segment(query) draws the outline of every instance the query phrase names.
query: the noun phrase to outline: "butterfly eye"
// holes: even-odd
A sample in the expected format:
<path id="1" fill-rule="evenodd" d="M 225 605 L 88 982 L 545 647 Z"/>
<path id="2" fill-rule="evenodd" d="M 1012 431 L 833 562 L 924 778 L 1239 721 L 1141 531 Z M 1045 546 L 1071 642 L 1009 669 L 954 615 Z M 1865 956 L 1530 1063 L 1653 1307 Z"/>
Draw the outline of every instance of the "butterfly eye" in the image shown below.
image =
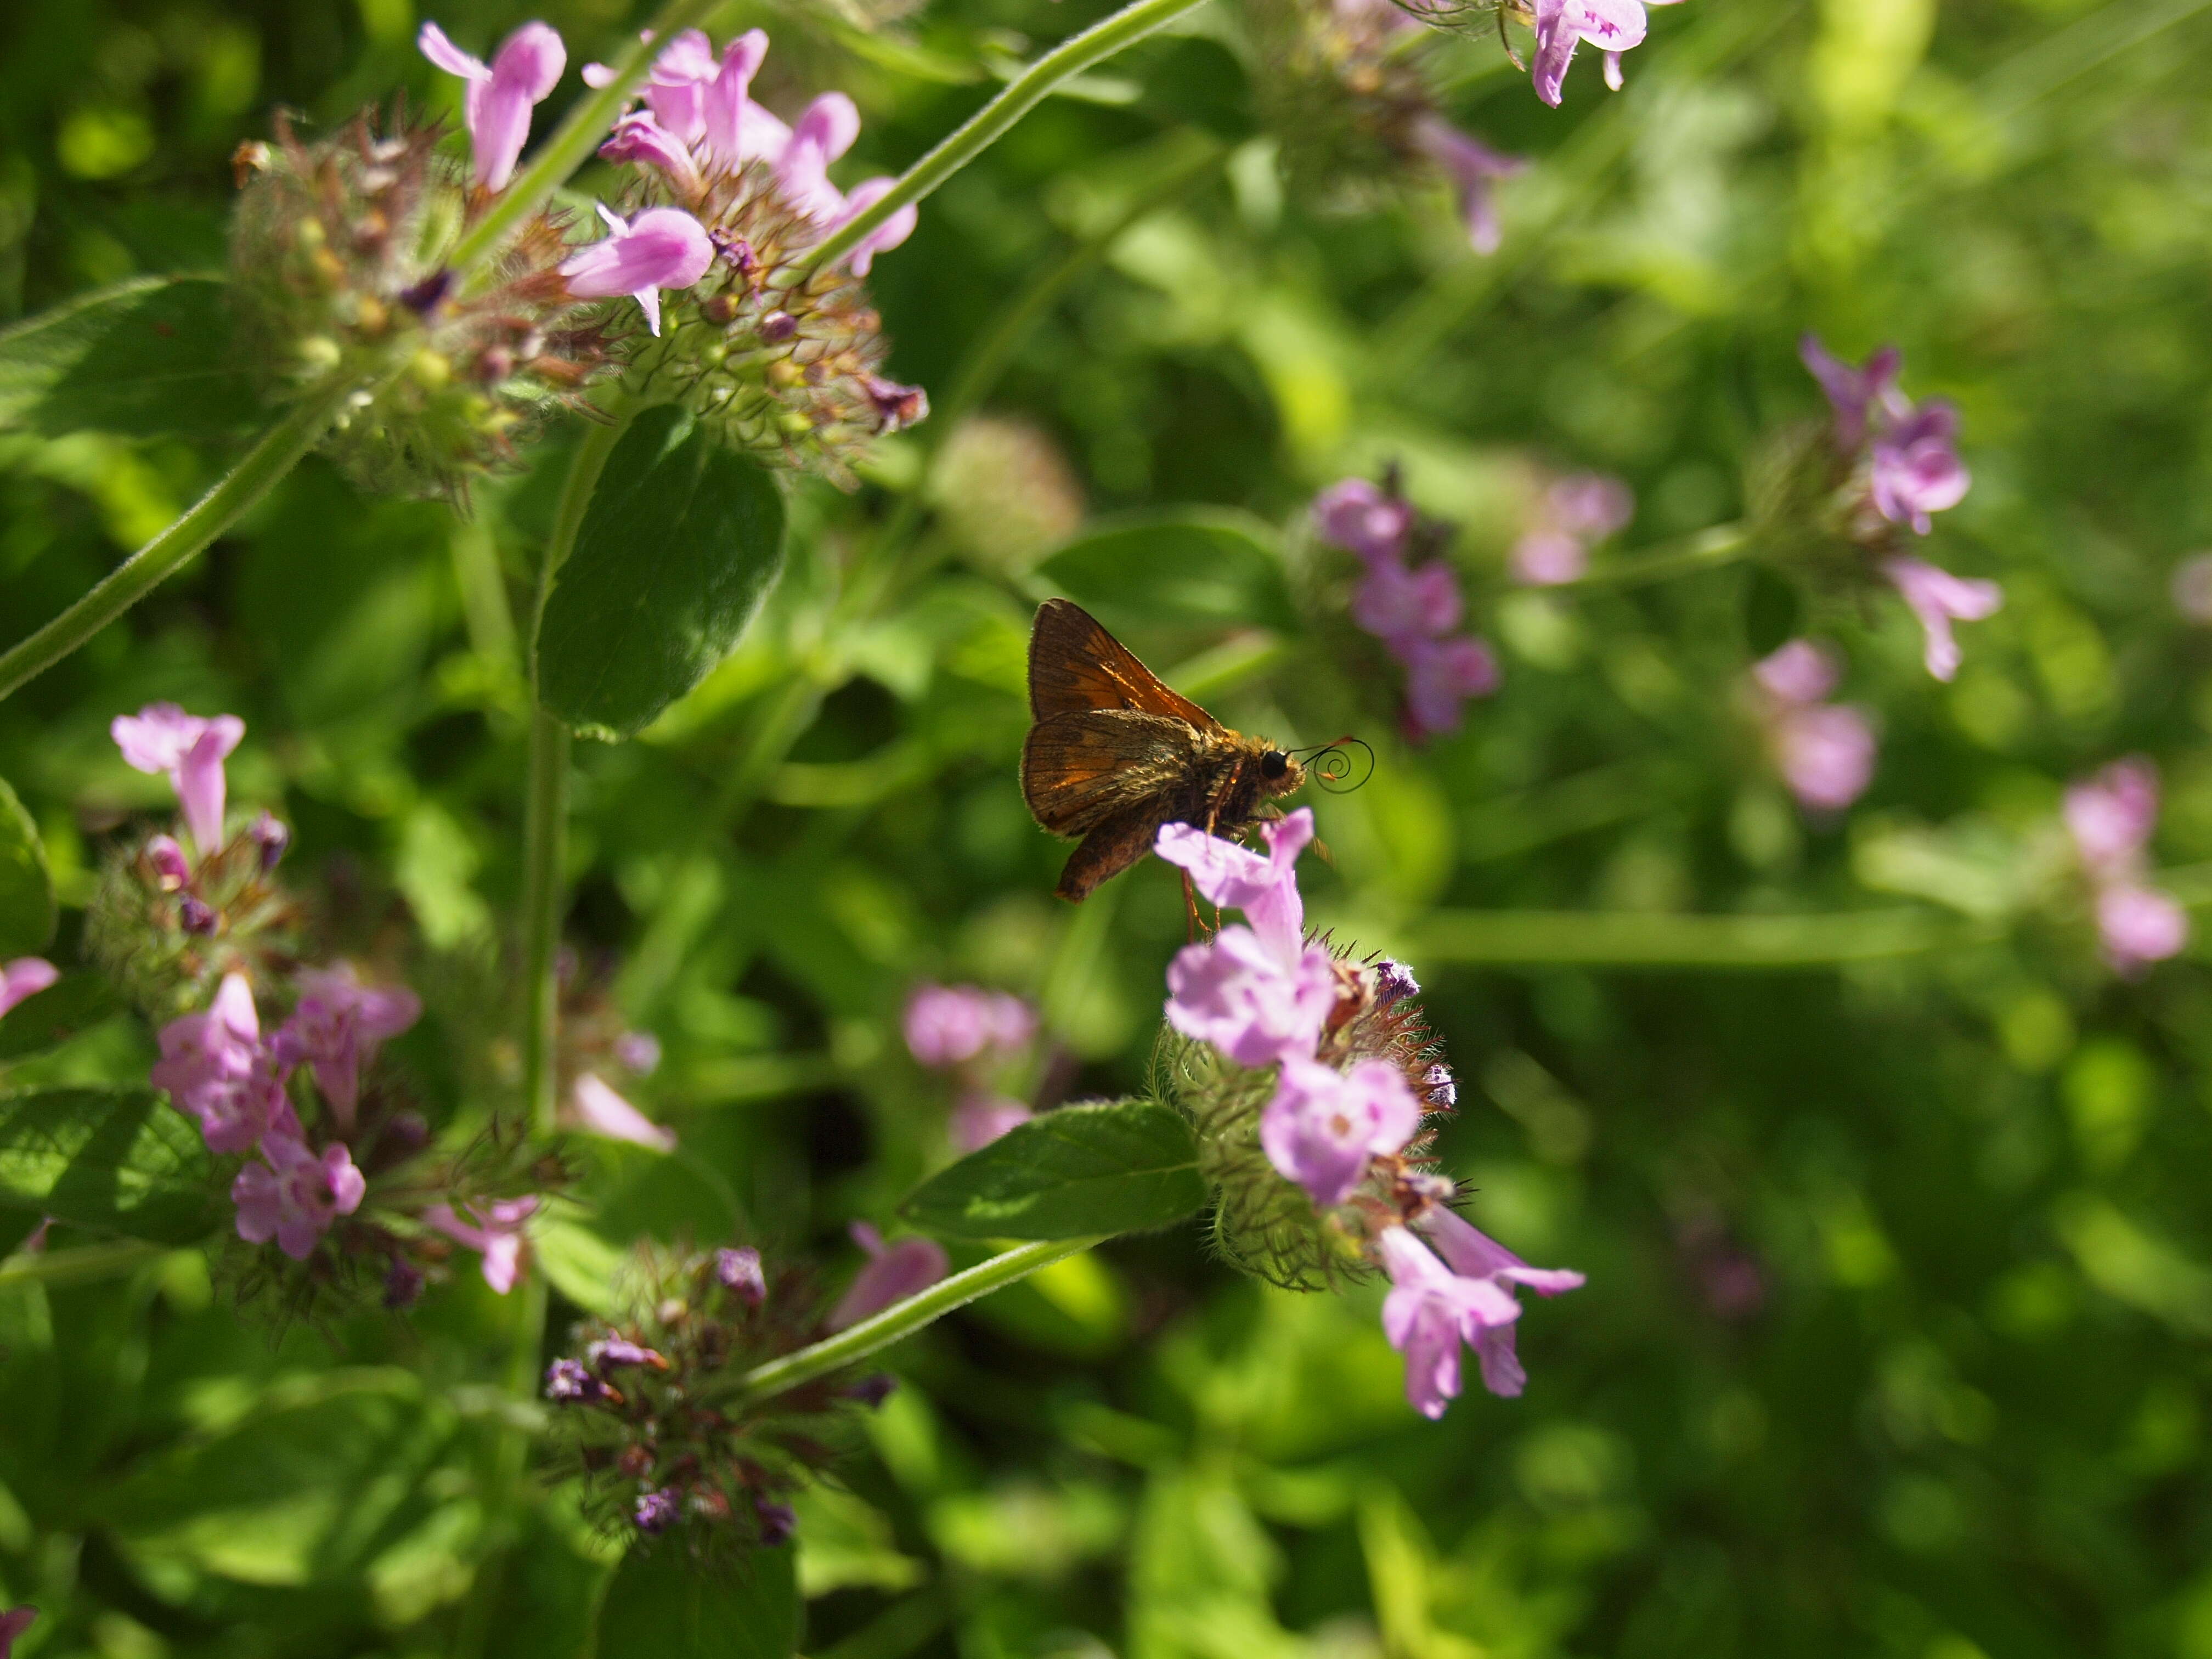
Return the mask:
<path id="1" fill-rule="evenodd" d="M 1281 751 L 1269 750 L 1263 754 L 1260 765 L 1263 776 L 1271 780 L 1283 776 L 1288 769 L 1289 757 Z"/>

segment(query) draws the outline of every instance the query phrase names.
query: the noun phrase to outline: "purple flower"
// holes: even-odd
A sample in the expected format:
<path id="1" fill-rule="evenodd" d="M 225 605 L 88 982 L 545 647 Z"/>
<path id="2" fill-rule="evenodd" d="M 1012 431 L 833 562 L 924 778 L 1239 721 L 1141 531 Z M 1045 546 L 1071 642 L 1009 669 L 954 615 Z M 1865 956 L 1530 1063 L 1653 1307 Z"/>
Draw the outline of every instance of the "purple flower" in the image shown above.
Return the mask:
<path id="1" fill-rule="evenodd" d="M 22 1606 L 0 1612 L 0 1659 L 10 1659 L 15 1641 L 38 1617 L 38 1609 L 29 1606 Z"/>
<path id="2" fill-rule="evenodd" d="M 365 1196 L 365 1180 L 343 1143 L 331 1143 L 319 1155 L 291 1135 L 271 1133 L 262 1137 L 260 1150 L 265 1163 L 248 1163 L 234 1180 L 230 1194 L 237 1209 L 236 1229 L 240 1238 L 258 1244 L 275 1237 L 285 1255 L 304 1261 L 338 1215 L 353 1213 Z"/>
<path id="3" fill-rule="evenodd" d="M 985 1054 L 1011 1054 L 1026 1046 L 1036 1034 L 1036 1013 L 1018 998 L 972 986 L 944 986 L 924 982 L 909 998 L 902 1019 L 905 1041 L 913 1057 L 922 1066 L 939 1069 L 958 1066 Z"/>
<path id="4" fill-rule="evenodd" d="M 1510 557 L 1511 574 L 1517 581 L 1528 586 L 1556 586 L 1578 581 L 1587 571 L 1589 554 L 1584 542 L 1557 528 L 1546 526 L 1529 530 L 1516 542 Z"/>
<path id="5" fill-rule="evenodd" d="M 894 249 L 908 239 L 918 224 L 918 207 L 910 203 L 893 211 L 880 225 L 865 234 L 845 259 L 854 275 L 865 276 L 870 271 L 875 253 Z M 895 186 L 896 180 L 888 176 L 875 176 L 861 182 L 846 195 L 842 210 L 824 227 L 826 232 L 835 232 L 872 206 Z M 910 425 L 921 416 L 913 415 L 902 423 Z"/>
<path id="6" fill-rule="evenodd" d="M 898 1389 L 898 1378 L 887 1372 L 872 1373 L 842 1390 L 845 1395 L 871 1409 L 879 1408 Z"/>
<path id="7" fill-rule="evenodd" d="M 411 1307 L 419 1298 L 425 1284 L 425 1274 L 418 1267 L 404 1257 L 394 1255 L 389 1262 L 384 1285 L 383 1304 L 387 1310 L 400 1310 Z"/>
<path id="8" fill-rule="evenodd" d="M 2124 881 L 2105 886 L 2097 896 L 2095 914 L 2106 960 L 2125 978 L 2139 977 L 2151 963 L 2177 956 L 2189 941 L 2191 925 L 2186 911 L 2168 895 L 2144 885 Z"/>
<path id="9" fill-rule="evenodd" d="M 1648 27 L 1644 5 L 1674 3 L 1676 0 L 1534 0 L 1536 47 L 1531 76 L 1540 98 L 1553 107 L 1560 103 L 1564 79 L 1578 43 L 1588 42 L 1605 52 L 1605 76 L 1608 87 L 1617 90 L 1622 85 L 1620 55 L 1642 43 Z"/>
<path id="10" fill-rule="evenodd" d="M 1411 505 L 1364 478 L 1346 478 L 1321 492 L 1311 508 L 1317 530 L 1323 539 L 1370 562 L 1399 557 L 1413 525 Z"/>
<path id="11" fill-rule="evenodd" d="M 301 994 L 293 1013 L 272 1039 L 276 1053 L 287 1066 L 307 1063 L 339 1126 L 349 1132 L 356 1119 L 361 1069 L 373 1062 L 380 1042 L 410 1028 L 422 1012 L 420 997 L 404 986 L 363 986 L 351 963 L 342 962 L 329 969 L 304 969 L 297 975 Z"/>
<path id="12" fill-rule="evenodd" d="M 678 1139 L 674 1131 L 653 1121 L 594 1073 L 586 1073 L 575 1079 L 562 1115 L 564 1127 L 610 1139 L 629 1142 L 664 1153 L 673 1152 Z"/>
<path id="13" fill-rule="evenodd" d="M 1755 665 L 1752 672 L 1762 689 L 1780 702 L 1791 706 L 1808 706 L 1824 702 L 1839 682 L 1843 667 L 1834 651 L 1802 637 L 1787 642 Z"/>
<path id="14" fill-rule="evenodd" d="M 236 715 L 223 714 L 204 719 L 189 714 L 174 703 L 159 702 L 144 706 L 137 715 L 118 716 L 110 725 L 111 734 L 127 764 L 142 772 L 167 775 L 178 796 L 188 830 L 203 858 L 217 848 L 222 842 L 226 782 L 223 762 L 242 738 L 245 723 Z"/>
<path id="15" fill-rule="evenodd" d="M 626 1069 L 637 1076 L 648 1076 L 657 1070 L 662 1057 L 662 1046 L 657 1036 L 648 1031 L 631 1030 L 617 1039 L 614 1050 L 617 1060 Z"/>
<path id="16" fill-rule="evenodd" d="M 1502 1389 L 1491 1381 L 1491 1352 L 1499 1331 L 1509 1333 L 1521 1310 L 1514 1297 L 1488 1278 L 1457 1275 L 1402 1225 L 1384 1227 L 1374 1243 L 1394 1286 L 1385 1299 L 1382 1319 L 1386 1338 L 1406 1356 L 1406 1389 L 1408 1401 L 1426 1418 L 1438 1419 L 1462 1389 L 1462 1345 L 1475 1346 L 1483 1365 L 1486 1382 L 1498 1393 L 1517 1393 L 1517 1385 Z"/>
<path id="17" fill-rule="evenodd" d="M 2063 818 L 2086 868 L 2096 878 L 2111 881 L 2137 872 L 2160 812 L 2160 783 L 2155 766 L 2147 758 L 2136 757 L 2113 763 L 2092 777 L 2072 785 L 2064 794 Z"/>
<path id="18" fill-rule="evenodd" d="M 165 893 L 179 891 L 189 884 L 191 874 L 189 862 L 180 846 L 174 838 L 165 834 L 157 834 L 148 841 L 144 852 L 145 860 L 154 872 L 156 884 Z"/>
<path id="19" fill-rule="evenodd" d="M 674 1488 L 662 1488 L 642 1492 L 635 1502 L 633 1519 L 637 1530 L 647 1535 L 656 1535 L 665 1531 L 678 1522 L 681 1516 L 678 1496 Z"/>
<path id="20" fill-rule="evenodd" d="M 258 1018 L 249 982 L 242 974 L 226 975 L 209 1009 L 172 1020 L 157 1034 L 161 1058 L 151 1069 L 149 1081 L 168 1092 L 178 1109 L 198 1119 L 210 1149 L 221 1153 L 246 1153 L 266 1135 L 297 1138 L 301 1132 L 283 1087 L 289 1069 L 260 1038 Z"/>
<path id="21" fill-rule="evenodd" d="M 450 1204 L 434 1205 L 422 1212 L 422 1224 L 482 1254 L 482 1276 L 495 1291 L 504 1296 L 510 1291 L 520 1274 L 525 1221 L 538 1209 L 538 1200 L 534 1195 L 466 1206 L 471 1219 L 465 1222 Z"/>
<path id="22" fill-rule="evenodd" d="M 60 977 L 59 970 L 51 963 L 37 957 L 22 957 L 0 965 L 0 1017 L 3 1017 L 16 1006 L 54 984 Z"/>
<path id="23" fill-rule="evenodd" d="M 1851 366 L 1827 351 L 1814 334 L 1801 337 L 1800 358 L 1821 386 L 1832 407 L 1836 448 L 1844 455 L 1855 454 L 1863 446 L 1876 416 L 1893 417 L 1910 408 L 1898 387 L 1902 364 L 1901 352 L 1893 344 L 1878 349 L 1863 368 Z"/>
<path id="24" fill-rule="evenodd" d="M 1884 519 L 1907 525 L 1923 537 L 1932 530 L 1930 514 L 1954 507 L 1968 493 L 1972 477 L 1954 451 L 1958 417 L 1953 406 L 1941 399 L 1929 401 L 1884 424 L 1873 444 L 1870 483 L 1873 502 Z"/>
<path id="25" fill-rule="evenodd" d="M 608 1396 L 611 1391 L 581 1361 L 573 1358 L 560 1358 L 550 1364 L 544 1376 L 544 1391 L 546 1398 L 558 1403 L 592 1404 Z"/>
<path id="26" fill-rule="evenodd" d="M 751 1247 L 719 1249 L 715 1260 L 715 1276 L 719 1283 L 748 1304 L 757 1307 L 764 1302 L 767 1291 L 760 1251 Z"/>
<path id="27" fill-rule="evenodd" d="M 435 23 L 425 23 L 418 34 L 417 47 L 434 65 L 465 81 L 464 114 L 472 146 L 475 181 L 494 192 L 506 188 L 530 131 L 533 107 L 550 94 L 566 66 L 565 48 L 558 32 L 541 21 L 523 24 L 503 41 L 489 66 L 455 46 Z"/>
<path id="28" fill-rule="evenodd" d="M 1457 574 L 1443 559 L 1431 560 L 1415 570 L 1392 558 L 1371 561 L 1354 591 L 1350 613 L 1361 628 L 1400 651 L 1403 641 L 1448 634 L 1457 626 L 1464 610 Z"/>
<path id="29" fill-rule="evenodd" d="M 1395 959 L 1383 958 L 1374 964 L 1371 969 L 1374 983 L 1375 1000 L 1377 1007 L 1387 1008 L 1400 1001 L 1419 995 L 1420 988 L 1410 968 Z"/>
<path id="30" fill-rule="evenodd" d="M 592 1342 L 586 1347 L 586 1357 L 592 1365 L 600 1370 L 621 1367 L 646 1367 L 663 1370 L 669 1370 L 668 1360 L 656 1351 L 620 1337 L 615 1337 Z"/>
<path id="31" fill-rule="evenodd" d="M 1304 945 L 1303 903 L 1296 882 L 1295 865 L 1298 854 L 1314 836 L 1312 809 L 1301 807 L 1279 820 L 1263 824 L 1261 832 L 1269 849 L 1265 856 L 1187 824 L 1169 823 L 1158 834 L 1155 850 L 1162 860 L 1188 870 L 1197 890 L 1216 906 L 1242 909 L 1252 929 L 1287 965 Z"/>
<path id="32" fill-rule="evenodd" d="M 689 195 L 698 191 L 703 182 L 689 146 L 659 123 L 651 112 L 635 112 L 621 118 L 599 153 L 602 158 L 616 163 L 643 165 L 657 168 L 679 190 Z"/>
<path id="33" fill-rule="evenodd" d="M 1783 710 L 1772 722 L 1770 736 L 1778 767 L 1786 785 L 1803 806 L 1816 811 L 1840 811 L 1863 793 L 1872 779 L 1879 747 L 1871 721 L 1863 709 L 1842 704 Z"/>
<path id="34" fill-rule="evenodd" d="M 1436 1063 L 1428 1067 L 1423 1077 L 1423 1087 L 1429 1102 L 1438 1109 L 1448 1110 L 1456 1105 L 1456 1081 L 1449 1066 Z"/>
<path id="35" fill-rule="evenodd" d="M 1398 1153 L 1419 1128 L 1422 1110 L 1398 1069 L 1382 1060 L 1364 1060 L 1344 1072 L 1304 1059 L 1285 1059 L 1276 1091 L 1262 1115 L 1260 1134 L 1262 1147 L 1277 1172 L 1304 1187 L 1318 1206 L 1329 1207 L 1346 1201 L 1364 1176 L 1370 1158 Z"/>
<path id="36" fill-rule="evenodd" d="M 1516 579 L 1529 586 L 1555 586 L 1578 580 L 1587 569 L 1590 546 L 1625 528 L 1634 516 L 1634 494 L 1623 481 L 1607 475 L 1586 472 L 1560 477 L 1546 490 L 1540 510 L 1513 550 L 1510 564 Z"/>
<path id="37" fill-rule="evenodd" d="M 597 209 L 611 233 L 606 238 L 582 247 L 558 267 L 573 296 L 580 299 L 607 298 L 628 295 L 637 300 L 654 335 L 659 334 L 660 289 L 687 289 L 700 280 L 713 262 L 715 252 L 705 230 L 693 216 L 678 208 L 647 208 L 627 223 L 600 204 Z"/>
<path id="38" fill-rule="evenodd" d="M 1031 1109 L 1021 1102 L 994 1095 L 968 1094 L 957 1102 L 948 1121 L 948 1138 L 955 1149 L 963 1154 L 971 1153 L 990 1144 L 1034 1116 Z"/>
<path id="39" fill-rule="evenodd" d="M 186 893 L 180 899 L 179 909 L 179 926 L 185 933 L 210 938 L 216 932 L 220 921 L 219 914 L 213 908 L 193 894 Z"/>
<path id="40" fill-rule="evenodd" d="M 1449 1268 L 1464 1281 L 1485 1282 L 1510 1297 L 1509 1286 L 1519 1284 L 1550 1297 L 1582 1286 L 1586 1276 L 1571 1269 L 1534 1269 L 1446 1206 L 1432 1207 L 1418 1224 Z M 1506 1397 L 1516 1396 L 1525 1385 L 1526 1375 L 1516 1357 L 1511 1322 L 1492 1324 L 1475 1343 L 1486 1386 L 1492 1393 Z"/>
<path id="41" fill-rule="evenodd" d="M 1917 559 L 1897 556 L 1884 562 L 1881 567 L 1920 622 L 1925 635 L 1924 662 L 1930 675 L 1947 683 L 1955 676 L 1962 656 L 1950 628 L 1953 620 L 1983 620 L 2002 606 L 2002 590 L 1993 581 L 1962 579 Z"/>
<path id="42" fill-rule="evenodd" d="M 754 1509 L 760 1528 L 759 1540 L 764 1547 L 776 1547 L 787 1543 L 795 1533 L 797 1520 L 795 1511 L 788 1505 L 757 1495 L 754 1500 Z"/>
<path id="43" fill-rule="evenodd" d="M 1485 641 L 1471 635 L 1443 639 L 1405 641 L 1399 653 L 1407 667 L 1407 726 L 1416 740 L 1457 731 L 1463 717 L 1463 705 L 1468 699 L 1490 695 L 1499 684 L 1500 676 L 1496 657 Z"/>
<path id="44" fill-rule="evenodd" d="M 1179 1032 L 1209 1043 L 1237 1065 L 1257 1067 L 1311 1054 L 1338 994 L 1334 963 L 1326 949 L 1304 948 L 1287 962 L 1247 927 L 1223 927 L 1212 942 L 1184 947 L 1171 962 L 1167 973 L 1167 1018 Z"/>
<path id="45" fill-rule="evenodd" d="M 1529 165 L 1527 158 L 1499 153 L 1434 116 L 1424 116 L 1415 126 L 1413 141 L 1445 169 L 1457 189 L 1460 213 L 1474 251 L 1485 256 L 1495 252 L 1502 235 L 1493 200 L 1496 180 L 1516 175 Z"/>
<path id="46" fill-rule="evenodd" d="M 846 1329 L 944 1279 L 950 1270 L 950 1261 L 943 1248 L 933 1240 L 915 1234 L 886 1245 L 877 1229 L 866 1222 L 855 1222 L 849 1230 L 851 1237 L 871 1257 L 829 1316 L 828 1326 L 831 1331 Z"/>
<path id="47" fill-rule="evenodd" d="M 263 874 L 270 873 L 276 868 L 289 845 L 292 831 L 264 808 L 246 832 L 258 848 L 258 864 Z"/>

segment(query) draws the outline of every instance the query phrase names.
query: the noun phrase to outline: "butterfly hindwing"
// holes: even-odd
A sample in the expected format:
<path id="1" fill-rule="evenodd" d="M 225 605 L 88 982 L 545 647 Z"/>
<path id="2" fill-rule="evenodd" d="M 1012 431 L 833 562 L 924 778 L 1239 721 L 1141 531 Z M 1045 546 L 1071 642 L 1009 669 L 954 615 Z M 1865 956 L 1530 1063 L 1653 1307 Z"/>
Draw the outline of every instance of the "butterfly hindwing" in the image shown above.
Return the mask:
<path id="1" fill-rule="evenodd" d="M 1108 818 L 1160 794 L 1166 787 L 1190 771 L 1205 744 L 1200 733 L 1184 720 L 1133 710 L 1082 710 L 1042 718 L 1029 732 L 1024 749 L 1022 782 L 1025 800 L 1042 826 L 1062 836 L 1084 836 Z"/>

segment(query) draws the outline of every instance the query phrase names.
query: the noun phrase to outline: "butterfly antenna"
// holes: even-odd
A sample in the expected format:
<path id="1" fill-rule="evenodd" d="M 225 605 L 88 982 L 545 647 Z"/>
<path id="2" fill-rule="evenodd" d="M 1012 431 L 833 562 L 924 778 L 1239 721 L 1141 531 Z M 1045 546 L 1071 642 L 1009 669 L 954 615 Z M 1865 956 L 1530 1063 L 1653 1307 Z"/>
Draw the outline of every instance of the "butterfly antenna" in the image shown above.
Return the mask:
<path id="1" fill-rule="evenodd" d="M 1363 787 L 1372 776 L 1376 765 L 1373 747 L 1354 735 L 1349 734 L 1328 743 L 1291 752 L 1304 763 L 1322 789 L 1333 793 L 1346 793 Z M 1350 750 L 1355 747 L 1364 759 L 1364 768 Z"/>

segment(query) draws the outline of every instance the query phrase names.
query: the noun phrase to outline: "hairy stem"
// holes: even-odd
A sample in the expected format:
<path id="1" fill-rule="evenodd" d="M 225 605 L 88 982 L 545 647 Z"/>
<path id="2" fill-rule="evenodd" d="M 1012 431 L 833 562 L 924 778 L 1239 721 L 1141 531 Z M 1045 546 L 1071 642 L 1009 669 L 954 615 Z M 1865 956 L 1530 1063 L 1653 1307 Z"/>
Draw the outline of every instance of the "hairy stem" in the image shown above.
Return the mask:
<path id="1" fill-rule="evenodd" d="M 541 207 L 589 159 L 645 77 L 659 46 L 684 30 L 700 25 L 719 9 L 724 0 L 670 0 L 649 25 L 650 40 L 633 39 L 612 60 L 613 78 L 573 105 L 564 120 L 478 222 L 470 227 L 456 246 L 451 264 L 455 271 L 465 276 L 495 255 L 511 234 Z"/>
<path id="2" fill-rule="evenodd" d="M 884 196 L 823 241 L 813 252 L 817 265 L 834 264 L 899 210 L 927 196 L 993 144 L 1059 84 L 1100 63 L 1198 4 L 1200 0 L 1138 0 L 1047 52 L 904 173 Z"/>
<path id="3" fill-rule="evenodd" d="M 0 656 L 0 699 L 4 697 L 86 643 L 228 528 L 292 468 L 323 435 L 340 407 L 362 385 L 357 379 L 340 378 L 291 407 L 202 498 L 55 619 Z"/>
<path id="4" fill-rule="evenodd" d="M 718 1391 L 722 1396 L 752 1401 L 774 1395 L 842 1369 L 984 1296 L 1105 1241 L 1102 1236 L 1065 1241 L 1040 1241 L 1021 1244 L 953 1276 L 822 1341 L 744 1372 Z"/>

